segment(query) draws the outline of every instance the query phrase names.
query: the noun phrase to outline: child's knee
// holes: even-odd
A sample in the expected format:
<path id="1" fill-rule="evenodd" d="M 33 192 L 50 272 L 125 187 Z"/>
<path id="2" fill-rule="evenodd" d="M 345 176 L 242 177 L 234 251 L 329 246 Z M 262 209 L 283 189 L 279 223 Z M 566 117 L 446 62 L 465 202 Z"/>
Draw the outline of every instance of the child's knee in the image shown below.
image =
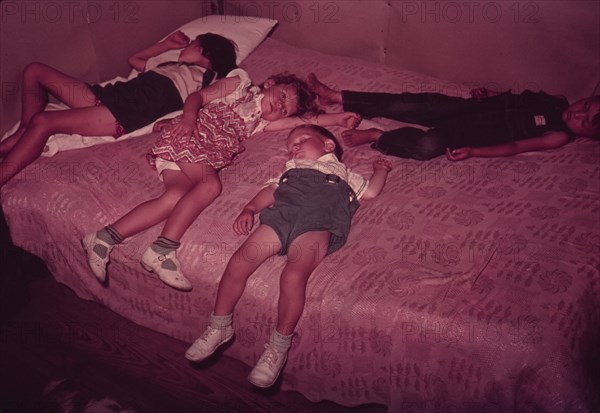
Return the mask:
<path id="1" fill-rule="evenodd" d="M 435 132 L 431 132 L 424 135 L 420 142 L 415 151 L 417 153 L 421 160 L 429 160 L 439 156 L 443 154 L 445 150 L 444 140 Z"/>
<path id="2" fill-rule="evenodd" d="M 296 269 L 292 271 L 286 271 L 283 275 L 280 280 L 280 291 L 285 294 L 288 295 L 304 296 L 306 287 L 312 271 L 308 269 L 300 270 L 301 269 Z"/>
<path id="3" fill-rule="evenodd" d="M 28 126 L 28 130 L 34 130 L 41 139 L 47 139 L 51 135 L 57 133 L 65 133 L 65 125 L 64 118 L 60 114 L 61 111 L 43 111 L 34 115 L 31 119 Z"/>
<path id="4" fill-rule="evenodd" d="M 164 192 L 160 197 L 161 200 L 164 205 L 172 209 L 187 193 L 184 189 L 171 189 Z"/>
<path id="5" fill-rule="evenodd" d="M 222 192 L 222 185 L 220 180 L 218 178 L 216 182 L 212 187 L 212 194 L 215 198 L 219 196 Z"/>
<path id="6" fill-rule="evenodd" d="M 220 195 L 222 191 L 222 184 L 218 176 L 216 176 L 209 179 L 205 182 L 198 184 L 199 188 L 205 196 L 212 199 L 216 199 Z"/>
<path id="7" fill-rule="evenodd" d="M 383 153 L 404 158 L 410 158 L 423 161 L 432 159 L 443 154 L 445 149 L 444 141 L 434 130 L 424 131 L 417 128 L 407 127 L 396 130 L 387 132 L 383 134 L 373 147 Z"/>
<path id="8" fill-rule="evenodd" d="M 25 68 L 23 72 L 25 79 L 36 79 L 40 77 L 47 70 L 48 66 L 42 63 L 38 62 L 33 62 L 28 64 Z"/>
<path id="9" fill-rule="evenodd" d="M 39 132 L 51 132 L 53 128 L 53 124 L 51 118 L 47 112 L 41 112 L 34 115 L 31 119 L 28 126 L 29 129 L 34 129 Z"/>
<path id="10" fill-rule="evenodd" d="M 280 282 L 281 286 L 295 287 L 304 283 L 309 277 L 312 271 L 308 271 L 296 269 L 292 271 L 286 271 Z"/>

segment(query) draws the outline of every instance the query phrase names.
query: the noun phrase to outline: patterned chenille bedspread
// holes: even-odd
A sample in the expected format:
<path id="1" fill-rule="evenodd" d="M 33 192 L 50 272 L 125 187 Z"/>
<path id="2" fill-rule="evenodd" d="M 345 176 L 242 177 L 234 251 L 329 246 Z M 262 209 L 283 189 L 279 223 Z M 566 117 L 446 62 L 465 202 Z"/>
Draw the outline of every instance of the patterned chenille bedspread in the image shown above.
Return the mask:
<path id="1" fill-rule="evenodd" d="M 309 280 L 306 307 L 283 375 L 282 388 L 297 390 L 313 401 L 328 399 L 349 406 L 372 402 L 388 405 L 389 411 L 442 412 L 598 412 L 600 337 L 600 143 L 579 138 L 561 149 L 506 158 L 468 160 L 454 164 L 442 157 L 426 162 L 390 158 L 394 166 L 382 195 L 359 206 L 346 247 L 325 259 Z M 163 186 L 144 158 L 156 134 L 64 153 L 38 160 L 2 189 L 1 200 L 14 243 L 44 259 L 57 281 L 69 286 L 82 298 L 97 301 L 134 322 L 191 343 L 205 327 L 226 262 L 243 240 L 230 226 L 242 207 L 285 162 L 284 133 L 261 133 L 248 140 L 235 165 L 222 171 L 223 193 L 195 222 L 183 238 L 179 257 L 195 288 L 189 294 L 170 289 L 138 264 L 142 252 L 160 232 L 159 226 L 133 237 L 113 250 L 108 287 L 101 286 L 88 270 L 79 239 L 86 233 L 112 222 L 141 202 L 160 194 Z M 268 39 L 242 65 L 259 84 L 269 75 L 286 70 L 305 77 L 310 71 L 337 88 L 378 91 L 438 92 L 465 96 L 467 89 L 430 77 L 357 60 L 325 55 Z M 235 313 L 236 340 L 224 353 L 253 366 L 275 324 L 279 274 L 286 259 L 274 256 L 253 275 Z M 344 160 L 354 170 L 368 175 L 378 153 L 366 146 L 346 150 Z M 362 125 L 390 128 L 396 123 L 376 118 Z"/>

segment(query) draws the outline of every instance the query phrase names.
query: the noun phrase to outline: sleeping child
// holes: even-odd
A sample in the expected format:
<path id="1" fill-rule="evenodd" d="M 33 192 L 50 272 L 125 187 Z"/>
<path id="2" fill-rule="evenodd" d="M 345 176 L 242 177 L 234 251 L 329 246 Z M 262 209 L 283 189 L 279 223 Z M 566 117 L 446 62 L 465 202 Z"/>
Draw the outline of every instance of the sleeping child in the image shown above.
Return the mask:
<path id="1" fill-rule="evenodd" d="M 165 192 L 158 197 L 142 203 L 110 225 L 86 235 L 82 241 L 88 256 L 89 266 L 99 281 L 104 282 L 106 278 L 106 268 L 112 248 L 124 239 L 165 221 L 161 234 L 143 253 L 141 261 L 144 268 L 157 274 L 164 283 L 178 290 L 187 291 L 192 290 L 192 284 L 183 274 L 176 252 L 184 233 L 204 209 L 214 201 L 221 191 L 221 182 L 218 174 L 221 169 L 232 164 L 236 155 L 244 150 L 243 141 L 259 131 L 290 129 L 301 124 L 309 123 L 355 127 L 361 118 L 352 113 L 319 114 L 314 94 L 305 82 L 290 74 L 279 74 L 268 78 L 261 87 L 253 86 L 246 72 L 238 69 L 213 84 L 190 95 L 184 105 L 183 115 L 169 121 L 156 124 L 156 129 L 161 131 L 161 135 L 148 154 L 149 163 L 155 167 L 165 186 Z"/>
<path id="2" fill-rule="evenodd" d="M 0 143 L 0 187 L 40 156 L 44 147 L 50 136 L 59 133 L 93 136 L 112 136 L 116 138 L 152 123 L 157 119 L 174 111 L 181 110 L 187 97 L 201 87 L 210 84 L 215 78 L 223 78 L 236 67 L 236 44 L 220 35 L 209 33 L 199 35 L 192 43 L 183 32 L 177 31 L 161 41 L 133 55 L 129 60 L 130 65 L 142 73 L 130 80 L 102 86 L 88 84 L 41 63 L 33 63 L 27 66 L 23 72 L 21 121 L 17 130 Z M 146 70 L 145 61 L 166 51 L 183 48 L 177 62 L 166 63 L 151 70 Z M 50 94 L 70 108 L 66 110 L 45 111 Z"/>
<path id="3" fill-rule="evenodd" d="M 313 271 L 326 256 L 332 254 L 344 245 L 350 230 L 350 222 L 359 205 L 358 199 L 368 200 L 376 197 L 383 189 L 388 173 L 392 168 L 391 163 L 383 158 L 373 162 L 373 174 L 369 180 L 351 171 L 341 161 L 341 149 L 333 134 L 324 128 L 312 125 L 303 125 L 292 130 L 287 139 L 289 159 L 281 176 L 267 182 L 266 186 L 245 206 L 233 224 L 234 231 L 240 235 L 248 235 L 254 226 L 254 215 L 260 213 L 260 224 L 232 256 L 220 281 L 214 310 L 210 317 L 210 324 L 186 352 L 185 357 L 191 361 L 200 362 L 213 354 L 217 348 L 233 338 L 234 332 L 232 325 L 233 312 L 244 291 L 248 279 L 257 268 L 270 257 L 276 254 L 286 256 L 286 264 L 281 274 L 277 324 L 263 353 L 248 378 L 253 385 L 263 388 L 273 386 L 286 362 L 293 335 L 304 308 L 307 282 Z"/>

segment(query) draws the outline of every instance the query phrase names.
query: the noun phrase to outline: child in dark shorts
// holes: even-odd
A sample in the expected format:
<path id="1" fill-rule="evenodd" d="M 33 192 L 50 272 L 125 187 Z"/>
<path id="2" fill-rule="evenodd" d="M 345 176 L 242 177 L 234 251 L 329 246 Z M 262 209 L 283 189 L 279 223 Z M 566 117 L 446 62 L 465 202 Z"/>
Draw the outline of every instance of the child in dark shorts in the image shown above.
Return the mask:
<path id="1" fill-rule="evenodd" d="M 177 31 L 161 41 L 137 53 L 129 59 L 130 65 L 140 72 L 137 77 L 125 82 L 117 82 L 111 85 L 90 85 L 42 63 L 31 63 L 23 71 L 21 124 L 15 132 L 0 143 L 0 158 L 4 158 L 0 164 L 0 187 L 28 165 L 38 158 L 50 136 L 59 133 L 92 136 L 112 136 L 117 137 L 152 123 L 157 119 L 174 111 L 181 110 L 188 95 L 215 79 L 224 77 L 236 67 L 236 47 L 233 42 L 219 35 L 208 33 L 202 34 L 192 41 L 182 32 Z M 170 50 L 183 48 L 178 60 L 146 71 L 146 60 Z M 50 93 L 71 109 L 65 110 L 45 111 Z"/>
<path id="2" fill-rule="evenodd" d="M 367 144 L 384 154 L 419 160 L 428 160 L 444 154 L 449 161 L 459 161 L 474 157 L 499 157 L 515 155 L 521 153 L 559 148 L 577 137 L 600 139 L 600 94 L 569 104 L 565 98 L 527 90 L 519 94 L 494 92 L 486 89 L 475 89 L 471 91 L 472 98 L 467 99 L 435 93 L 384 93 L 335 90 L 320 82 L 315 75 L 311 74 L 308 81 L 319 96 L 320 104 L 342 104 L 345 111 L 352 111 L 366 117 L 383 117 L 429 128 L 403 127 L 387 131 L 376 128 L 347 130 L 342 133 L 343 142 L 348 146 Z"/>
<path id="3" fill-rule="evenodd" d="M 200 213 L 218 197 L 221 191 L 220 171 L 234 162 L 237 155 L 244 150 L 244 141 L 260 131 L 270 131 L 291 129 L 298 125 L 311 124 L 354 127 L 361 118 L 354 113 L 320 113 L 313 93 L 305 82 L 292 74 L 284 73 L 271 76 L 260 87 L 253 85 L 246 71 L 238 68 L 213 84 L 190 95 L 186 102 L 182 115 L 170 120 L 159 121 L 154 124 L 154 129 L 162 132 L 147 155 L 150 164 L 155 167 L 165 187 L 163 194 L 140 204 L 112 223 L 83 237 L 82 243 L 88 256 L 89 267 L 100 282 L 105 283 L 111 250 L 126 239 L 164 221 L 160 235 L 142 254 L 141 263 L 144 268 L 154 273 L 167 285 L 181 291 L 190 291 L 194 286 L 184 274 L 177 255 L 184 234 Z"/>
<path id="4" fill-rule="evenodd" d="M 307 281 L 313 271 L 324 257 L 340 248 L 345 243 L 350 227 L 350 221 L 358 206 L 358 199 L 371 199 L 377 196 L 382 190 L 391 167 L 390 161 L 380 158 L 373 163 L 374 172 L 369 180 L 351 171 L 338 159 L 342 152 L 334 136 L 327 129 L 313 125 L 303 125 L 292 130 L 286 141 L 290 159 L 286 164 L 284 172 L 279 178 L 270 181 L 244 208 L 233 224 L 234 231 L 240 235 L 248 235 L 254 225 L 254 215 L 260 212 L 260 224 L 230 259 L 219 285 L 216 302 L 208 327 L 186 352 L 186 359 L 197 362 L 206 359 L 221 345 L 233 338 L 232 317 L 233 311 L 243 292 L 248 278 L 268 258 L 276 254 L 287 255 L 287 262 L 280 277 L 279 315 L 277 325 L 262 355 L 247 379 L 254 385 L 263 388 L 270 387 L 277 379 L 285 363 L 295 329 L 304 307 Z"/>

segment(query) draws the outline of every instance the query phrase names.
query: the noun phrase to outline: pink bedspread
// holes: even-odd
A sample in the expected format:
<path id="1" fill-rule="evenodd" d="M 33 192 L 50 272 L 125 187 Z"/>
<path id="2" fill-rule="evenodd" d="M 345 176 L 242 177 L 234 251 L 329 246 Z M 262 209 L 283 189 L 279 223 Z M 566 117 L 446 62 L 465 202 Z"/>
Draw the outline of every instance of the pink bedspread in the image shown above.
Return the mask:
<path id="1" fill-rule="evenodd" d="M 598 411 L 600 323 L 600 144 L 581 138 L 559 150 L 488 160 L 474 159 L 452 164 L 442 157 L 429 162 L 396 159 L 384 192 L 374 200 L 361 203 L 347 245 L 320 265 L 308 283 L 307 303 L 284 374 L 282 388 L 297 390 L 313 401 L 328 399 L 348 406 L 371 402 L 386 404 L 391 412 L 407 411 L 426 412 L 587 412 Z M 248 141 L 236 164 L 222 172 L 223 192 L 185 234 L 179 256 L 195 290 L 185 294 L 169 288 L 139 266 L 140 254 L 159 233 L 158 227 L 131 238 L 113 251 L 108 288 L 103 288 L 89 272 L 79 241 L 82 235 L 111 222 L 141 202 L 161 193 L 162 184 L 143 158 L 156 136 L 150 135 L 116 143 L 62 153 L 36 162 L 2 189 L 1 201 L 15 244 L 43 258 L 58 281 L 71 287 L 80 297 L 97 301 L 131 320 L 190 343 L 202 332 L 214 302 L 217 285 L 227 260 L 243 240 L 230 229 L 235 216 L 266 179 L 280 170 L 285 158 L 282 133 L 262 133 Z M 323 80 L 342 88 L 379 91 L 434 91 L 460 95 L 467 91 L 450 83 L 375 64 L 293 48 L 269 38 L 242 64 L 258 83 L 277 71 L 289 70 L 303 76 L 314 70 Z M 235 313 L 236 342 L 225 353 L 253 365 L 275 324 L 278 276 L 285 259 L 276 256 L 257 270 Z M 345 151 L 345 162 L 356 170 L 368 174 L 377 153 L 366 146 Z"/>

